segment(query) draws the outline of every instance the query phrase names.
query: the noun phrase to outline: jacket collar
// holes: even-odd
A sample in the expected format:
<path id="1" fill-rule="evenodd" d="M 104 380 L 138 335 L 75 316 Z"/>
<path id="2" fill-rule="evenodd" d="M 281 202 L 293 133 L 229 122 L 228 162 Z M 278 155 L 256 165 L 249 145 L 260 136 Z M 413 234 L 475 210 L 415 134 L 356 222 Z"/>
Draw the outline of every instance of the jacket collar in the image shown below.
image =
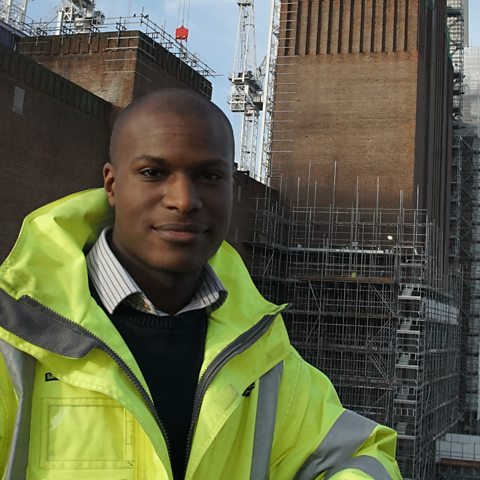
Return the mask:
<path id="1" fill-rule="evenodd" d="M 137 366 L 122 338 L 101 309 L 90 296 L 84 252 L 89 250 L 105 226 L 113 223 L 113 213 L 102 188 L 75 194 L 43 207 L 29 215 L 24 222 L 18 239 L 11 253 L 0 269 L 0 287 L 5 293 L 0 300 L 2 306 L 0 326 L 24 341 L 61 355 L 80 358 L 95 346 L 95 341 L 86 342 L 73 354 L 77 336 L 85 330 L 91 333 L 93 338 L 102 339 L 130 365 Z M 283 309 L 263 299 L 254 285 L 238 253 L 225 242 L 210 263 L 229 292 L 229 297 L 223 306 L 212 314 L 207 335 L 207 349 L 211 347 L 210 355 L 214 356 L 234 339 L 248 330 L 266 315 L 274 315 Z M 62 338 L 62 348 L 54 334 L 61 325 L 64 332 L 71 331 L 70 339 Z M 42 329 L 44 338 L 40 345 L 39 334 Z M 19 340 L 17 347 L 22 348 Z"/>

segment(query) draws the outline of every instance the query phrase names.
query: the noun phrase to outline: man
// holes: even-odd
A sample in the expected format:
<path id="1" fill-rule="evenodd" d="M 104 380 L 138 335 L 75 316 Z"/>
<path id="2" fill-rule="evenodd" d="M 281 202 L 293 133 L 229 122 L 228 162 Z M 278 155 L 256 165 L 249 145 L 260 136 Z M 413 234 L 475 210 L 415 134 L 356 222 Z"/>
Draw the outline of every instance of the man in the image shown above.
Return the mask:
<path id="1" fill-rule="evenodd" d="M 304 362 L 290 346 L 280 314 L 284 307 L 270 304 L 258 293 L 237 253 L 224 240 L 230 220 L 233 184 L 233 137 L 230 124 L 221 111 L 206 99 L 189 91 L 167 90 L 149 95 L 127 107 L 115 124 L 111 142 L 111 158 L 104 168 L 105 191 L 95 190 L 76 194 L 35 211 L 25 221 L 16 245 L 0 271 L 0 377 L 1 381 L 0 464 L 6 479 L 153 479 L 232 480 L 389 479 L 400 478 L 394 458 L 396 433 L 342 408 L 328 378 Z"/>

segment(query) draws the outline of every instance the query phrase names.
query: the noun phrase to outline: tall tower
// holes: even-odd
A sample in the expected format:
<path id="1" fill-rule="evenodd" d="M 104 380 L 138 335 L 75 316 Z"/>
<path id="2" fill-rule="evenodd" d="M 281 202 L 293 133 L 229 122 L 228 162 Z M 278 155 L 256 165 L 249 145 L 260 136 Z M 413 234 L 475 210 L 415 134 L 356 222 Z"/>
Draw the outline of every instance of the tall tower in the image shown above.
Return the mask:
<path id="1" fill-rule="evenodd" d="M 458 288 L 450 276 L 449 239 L 452 154 L 452 95 L 453 73 L 447 45 L 447 0 L 281 0 L 272 138 L 272 186 L 282 189 L 282 208 L 259 208 L 255 241 L 252 273 L 269 299 L 280 293 L 293 307 L 284 314 L 292 342 L 303 356 L 330 376 L 344 405 L 394 428 L 398 433 L 398 461 L 405 480 L 431 479 L 435 469 L 435 439 L 455 427 L 458 421 L 459 357 Z"/>
<path id="2" fill-rule="evenodd" d="M 378 203 L 384 207 L 396 207 L 402 190 L 405 207 L 427 208 L 442 230 L 449 222 L 449 174 L 450 150 L 448 143 L 451 118 L 449 111 L 449 61 L 446 54 L 446 33 L 445 0 L 433 2 L 425 0 L 283 0 L 281 4 L 280 35 L 276 76 L 273 143 L 277 152 L 272 155 L 272 167 L 283 174 L 289 198 L 296 202 L 298 178 L 301 186 L 300 200 L 306 202 L 307 177 L 318 182 L 317 205 L 328 205 L 349 206 L 356 201 L 357 190 L 360 207 L 371 207 L 377 204 L 377 178 L 379 186 Z M 432 104 L 431 95 L 439 95 L 440 103 Z M 443 251 L 447 256 L 448 245 L 443 241 Z"/>

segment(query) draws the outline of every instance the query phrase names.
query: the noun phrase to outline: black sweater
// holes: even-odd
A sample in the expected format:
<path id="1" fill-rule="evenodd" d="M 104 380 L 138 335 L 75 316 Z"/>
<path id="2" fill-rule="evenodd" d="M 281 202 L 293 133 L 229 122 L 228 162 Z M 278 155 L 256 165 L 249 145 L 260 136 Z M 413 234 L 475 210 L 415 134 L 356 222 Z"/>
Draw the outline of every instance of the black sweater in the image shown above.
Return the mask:
<path id="1" fill-rule="evenodd" d="M 207 320 L 204 310 L 195 310 L 175 316 L 160 317 L 139 311 L 121 303 L 112 314 L 106 313 L 122 336 L 137 362 L 149 388 L 157 411 L 166 431 L 174 477 L 175 480 L 183 480 L 186 468 L 186 447 L 192 416 L 194 398 L 204 354 Z M 101 304 L 96 293 L 92 291 L 98 303 Z"/>

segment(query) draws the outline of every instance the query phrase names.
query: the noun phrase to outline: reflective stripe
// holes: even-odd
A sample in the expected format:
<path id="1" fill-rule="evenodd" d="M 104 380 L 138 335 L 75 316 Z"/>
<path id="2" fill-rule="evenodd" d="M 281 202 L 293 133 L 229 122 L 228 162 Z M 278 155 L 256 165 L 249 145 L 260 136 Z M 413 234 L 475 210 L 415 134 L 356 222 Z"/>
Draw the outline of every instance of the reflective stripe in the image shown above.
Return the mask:
<path id="1" fill-rule="evenodd" d="M 0 288 L 0 326 L 25 341 L 54 353 L 71 358 L 83 358 L 95 347 L 102 348 L 102 342 L 97 338 L 93 338 L 92 334 L 76 323 L 61 316 L 32 298 L 26 295 L 16 300 Z"/>
<path id="2" fill-rule="evenodd" d="M 275 425 L 278 396 L 283 372 L 283 360 L 259 379 L 259 388 L 257 406 L 255 430 L 253 446 L 251 472 L 250 480 L 268 480 L 270 471 L 270 461 Z"/>
<path id="3" fill-rule="evenodd" d="M 350 459 L 350 458 L 369 437 L 377 425 L 377 423 L 346 409 L 339 417 L 329 431 L 315 451 L 309 456 L 297 473 L 293 480 L 310 480 L 314 479 L 323 472 L 337 466 Z"/>
<path id="4" fill-rule="evenodd" d="M 26 473 L 28 462 L 32 399 L 35 376 L 36 360 L 31 356 L 0 340 L 0 351 L 2 355 L 18 400 L 18 407 L 5 473 L 4 480 L 22 480 L 26 479 Z"/>
<path id="5" fill-rule="evenodd" d="M 331 469 L 326 475 L 324 480 L 327 480 L 337 473 L 347 469 L 355 469 L 365 473 L 376 480 L 394 480 L 379 460 L 370 456 L 363 455 L 348 460 L 334 468 Z"/>

